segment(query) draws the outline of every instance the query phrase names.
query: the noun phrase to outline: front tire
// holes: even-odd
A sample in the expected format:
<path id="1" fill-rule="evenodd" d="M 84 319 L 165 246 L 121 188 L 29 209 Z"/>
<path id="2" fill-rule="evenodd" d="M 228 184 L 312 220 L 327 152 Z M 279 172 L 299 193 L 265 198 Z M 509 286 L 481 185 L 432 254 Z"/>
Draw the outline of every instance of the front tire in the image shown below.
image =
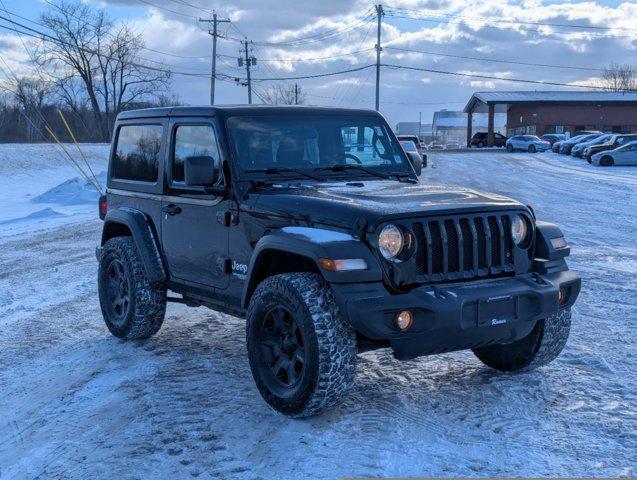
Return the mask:
<path id="1" fill-rule="evenodd" d="M 509 143 L 506 147 L 507 152 L 511 153 L 514 150 L 512 145 L 510 144 Z"/>
<path id="2" fill-rule="evenodd" d="M 531 153 L 535 153 L 536 151 L 536 147 L 534 145 L 530 145 L 528 148 L 528 152 Z"/>
<path id="3" fill-rule="evenodd" d="M 601 167 L 602 166 L 612 166 L 614 163 L 613 158 L 609 156 L 605 156 L 601 158 L 599 163 Z"/>
<path id="4" fill-rule="evenodd" d="M 107 241 L 103 248 L 99 261 L 98 276 L 98 288 L 100 304 L 104 320 L 110 332 L 116 337 L 126 339 L 140 339 L 147 338 L 158 332 L 162 325 L 165 316 L 166 306 L 166 288 L 162 285 L 151 285 L 149 281 L 139 253 L 132 237 L 116 237 Z"/>
<path id="5" fill-rule="evenodd" d="M 532 331 L 524 338 L 509 344 L 493 345 L 472 350 L 474 354 L 486 365 L 497 370 L 510 372 L 517 371 L 529 371 L 548 364 L 560 354 L 566 344 L 570 332 L 571 320 L 571 309 L 563 309 L 545 319 L 538 321 Z"/>
<path id="6" fill-rule="evenodd" d="M 341 316 L 332 291 L 319 274 L 312 273 L 289 273 L 269 277 L 258 286 L 250 301 L 246 333 L 248 355 L 253 376 L 260 393 L 266 402 L 275 410 L 290 417 L 297 418 L 315 415 L 336 405 L 343 399 L 353 384 L 356 370 L 356 336 L 354 330 Z"/>

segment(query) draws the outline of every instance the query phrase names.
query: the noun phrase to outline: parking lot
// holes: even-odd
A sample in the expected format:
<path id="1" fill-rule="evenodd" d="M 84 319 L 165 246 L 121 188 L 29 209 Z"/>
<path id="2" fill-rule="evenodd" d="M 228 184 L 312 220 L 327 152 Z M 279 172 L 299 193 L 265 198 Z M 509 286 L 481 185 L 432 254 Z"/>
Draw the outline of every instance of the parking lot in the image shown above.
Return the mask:
<path id="1" fill-rule="evenodd" d="M 97 298 L 95 249 L 101 226 L 94 203 L 67 205 L 52 203 L 33 206 L 32 199 L 73 176 L 68 167 L 30 163 L 38 147 L 13 149 L 0 145 L 0 160 L 13 163 L 12 169 L 0 171 L 0 200 L 20 206 L 15 213 L 5 212 L 0 220 L 0 383 L 0 478 L 120 478 L 133 472 L 139 478 L 313 478 L 403 476 L 636 476 L 637 427 L 637 310 L 635 306 L 637 275 L 636 219 L 637 167 L 596 168 L 579 159 L 547 153 L 508 153 L 504 151 L 431 152 L 420 181 L 480 189 L 518 198 L 531 205 L 540 219 L 560 224 L 573 250 L 569 265 L 583 277 L 582 294 L 574 308 L 572 334 L 563 354 L 549 366 L 530 373 L 511 375 L 488 370 L 467 351 L 400 363 L 383 350 L 360 355 L 356 386 L 343 405 L 323 416 L 294 421 L 272 412 L 257 394 L 246 358 L 244 321 L 207 310 L 170 304 L 164 326 L 157 336 L 143 342 L 123 342 L 111 336 L 103 324 Z M 95 171 L 104 170 L 108 146 L 90 152 Z M 14 188 L 20 179 L 25 188 Z"/>

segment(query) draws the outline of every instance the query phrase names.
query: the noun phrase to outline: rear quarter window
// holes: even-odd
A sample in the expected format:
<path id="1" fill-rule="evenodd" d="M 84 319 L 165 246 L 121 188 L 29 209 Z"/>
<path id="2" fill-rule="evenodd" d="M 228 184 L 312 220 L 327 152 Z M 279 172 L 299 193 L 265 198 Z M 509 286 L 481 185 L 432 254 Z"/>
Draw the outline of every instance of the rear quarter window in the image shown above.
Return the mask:
<path id="1" fill-rule="evenodd" d="M 116 146 L 113 161 L 113 177 L 117 179 L 130 180 L 153 183 L 157 181 L 158 175 L 159 158 L 163 135 L 163 127 L 159 125 L 124 125 L 119 128 L 116 140 Z"/>

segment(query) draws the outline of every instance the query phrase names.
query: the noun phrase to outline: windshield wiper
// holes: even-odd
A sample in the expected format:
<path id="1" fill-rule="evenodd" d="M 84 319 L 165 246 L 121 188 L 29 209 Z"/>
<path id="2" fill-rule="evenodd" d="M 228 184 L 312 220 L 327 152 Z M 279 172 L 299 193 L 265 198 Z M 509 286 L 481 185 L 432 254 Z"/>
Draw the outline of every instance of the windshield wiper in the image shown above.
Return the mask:
<path id="1" fill-rule="evenodd" d="M 348 164 L 346 165 L 336 165 L 317 167 L 313 170 L 318 171 L 329 171 L 338 172 L 348 170 L 359 170 L 382 179 L 390 179 L 395 178 L 401 182 L 405 180 L 409 181 L 410 183 L 414 181 L 409 173 L 392 173 L 386 174 L 369 169 L 361 165 L 353 164 Z"/>
<path id="2" fill-rule="evenodd" d="M 273 174 L 294 173 L 314 180 L 321 181 L 326 180 L 323 178 L 306 172 L 301 169 L 292 168 L 284 167 L 269 167 L 271 168 L 245 170 L 245 173 L 256 173 Z"/>

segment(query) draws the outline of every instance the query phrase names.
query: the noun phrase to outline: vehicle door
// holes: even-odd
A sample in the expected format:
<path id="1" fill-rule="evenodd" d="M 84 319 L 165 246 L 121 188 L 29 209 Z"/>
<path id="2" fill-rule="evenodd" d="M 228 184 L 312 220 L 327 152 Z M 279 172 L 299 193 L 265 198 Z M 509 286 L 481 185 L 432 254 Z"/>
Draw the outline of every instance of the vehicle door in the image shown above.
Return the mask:
<path id="1" fill-rule="evenodd" d="M 186 158 L 208 156 L 214 159 L 217 182 L 217 187 L 226 184 L 223 175 L 221 154 L 213 118 L 204 118 L 182 119 L 171 119 L 170 126 L 170 144 L 167 161 L 166 189 L 162 204 L 162 241 L 171 279 L 194 287 L 223 289 L 228 286 L 229 278 L 226 265 L 228 257 L 228 238 L 229 200 L 226 196 L 209 193 L 205 187 L 185 185 L 184 162 Z"/>
<path id="2" fill-rule="evenodd" d="M 637 164 L 637 143 L 635 144 L 629 144 L 613 153 L 614 163 L 618 165 L 633 165 Z"/>

